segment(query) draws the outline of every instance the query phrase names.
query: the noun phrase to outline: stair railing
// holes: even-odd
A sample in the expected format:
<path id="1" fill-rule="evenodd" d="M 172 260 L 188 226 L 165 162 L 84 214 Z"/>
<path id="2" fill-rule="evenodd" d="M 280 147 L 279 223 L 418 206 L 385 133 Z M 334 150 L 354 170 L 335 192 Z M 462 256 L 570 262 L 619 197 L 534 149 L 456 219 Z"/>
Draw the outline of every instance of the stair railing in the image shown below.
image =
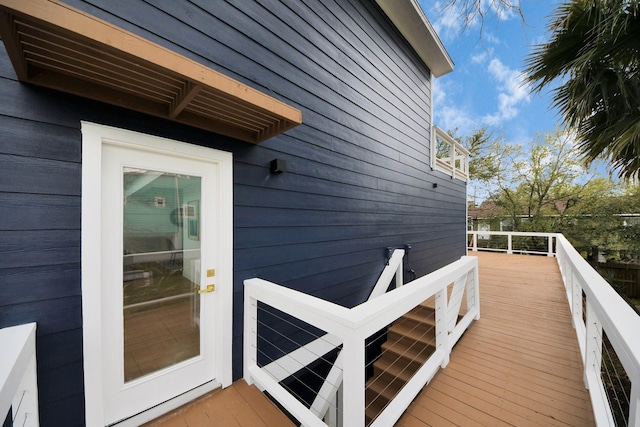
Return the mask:
<path id="1" fill-rule="evenodd" d="M 324 419 L 329 418 L 329 422 L 334 418 L 329 414 L 332 407 L 336 413 L 341 412 L 342 402 L 338 399 L 337 395 L 342 386 L 342 377 L 343 353 L 340 351 L 324 381 L 310 408 L 312 412 Z M 375 298 L 387 292 L 392 284 L 393 279 L 393 288 L 397 288 L 403 285 L 403 262 L 405 251 L 401 249 L 395 249 L 390 255 L 389 259 L 386 265 L 373 288 L 368 300 Z M 328 423 L 333 427 L 337 426 L 339 422 L 336 420 Z"/>
<path id="2" fill-rule="evenodd" d="M 9 425 L 18 426 L 39 427 L 38 398 L 35 337 L 36 333 L 36 323 L 16 326 L 0 329 L 0 372 L 0 420 L 4 420 L 8 413 L 11 412 L 11 421 Z"/>
<path id="3" fill-rule="evenodd" d="M 281 384 L 285 376 L 307 369 L 302 363 L 320 358 L 329 363 L 335 363 L 335 356 L 328 355 L 335 346 L 341 346 L 342 364 L 342 382 L 331 385 L 335 391 L 341 387 L 344 405 L 338 416 L 342 426 L 365 426 L 365 340 L 389 325 L 430 297 L 436 297 L 436 350 L 372 423 L 373 427 L 394 424 L 418 393 L 440 368 L 447 365 L 453 344 L 479 315 L 479 295 L 477 261 L 476 257 L 464 257 L 458 261 L 350 309 L 258 278 L 245 280 L 244 378 L 247 382 L 265 390 L 305 426 L 325 426 L 321 415 L 317 414 Z M 303 332 L 313 334 L 307 340 L 317 347 L 312 350 L 303 345 L 289 352 L 297 362 L 295 367 L 274 366 L 266 353 L 284 351 L 296 333 L 276 333 L 275 322 L 289 329 L 301 322 Z M 450 283 L 463 283 L 466 289 L 467 311 L 463 318 L 458 321 L 458 313 L 454 313 L 456 304 L 449 304 L 447 290 Z"/>
<path id="4" fill-rule="evenodd" d="M 316 338 L 312 341 L 281 357 L 271 362 L 262 368 L 279 383 L 290 376 L 292 372 L 298 371 L 318 360 L 321 356 L 339 348 L 341 344 L 327 334 Z M 309 409 L 321 419 L 332 418 L 331 408 L 334 412 L 341 412 L 342 405 L 337 399 L 337 392 L 341 389 L 342 377 L 342 352 L 340 351 Z M 386 265 L 373 288 L 368 300 L 372 299 L 385 293 L 391 288 L 396 288 L 403 285 L 403 260 L 405 251 L 401 249 L 394 249 L 390 256 Z M 332 426 L 337 426 L 336 422 L 328 422 Z"/>

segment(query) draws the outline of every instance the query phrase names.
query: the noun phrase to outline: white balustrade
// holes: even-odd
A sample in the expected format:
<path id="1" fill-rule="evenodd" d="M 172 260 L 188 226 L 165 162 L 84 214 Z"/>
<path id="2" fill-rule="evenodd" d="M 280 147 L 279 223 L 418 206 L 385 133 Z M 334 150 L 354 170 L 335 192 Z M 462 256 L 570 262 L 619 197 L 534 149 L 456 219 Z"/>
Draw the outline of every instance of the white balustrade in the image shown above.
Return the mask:
<path id="1" fill-rule="evenodd" d="M 508 254 L 518 253 L 525 254 L 545 254 L 550 257 L 554 257 L 554 251 L 553 240 L 557 234 L 553 233 L 523 232 L 491 231 L 467 231 L 467 235 L 471 237 L 471 241 L 468 241 L 469 244 L 468 249 L 472 251 L 482 250 L 487 251 L 505 252 Z M 546 239 L 546 244 L 539 246 L 529 247 L 529 243 L 536 239 Z M 483 247 L 479 246 L 479 240 L 482 241 L 486 242 L 487 246 Z M 517 242 L 521 245 L 514 245 L 514 237 L 523 243 Z M 506 246 L 504 243 L 499 237 L 506 237 Z M 477 236 L 482 236 L 480 240 Z M 496 239 L 491 238 L 495 235 Z"/>
<path id="2" fill-rule="evenodd" d="M 28 324 L 0 329 L 0 372 L 0 419 L 4 419 L 11 410 L 12 418 L 12 425 L 16 426 L 33 427 L 39 427 L 37 378 L 35 345 L 36 323 Z"/>
<path id="3" fill-rule="evenodd" d="M 432 135 L 432 140 L 431 149 L 433 154 L 431 157 L 432 161 L 431 165 L 434 169 L 439 170 L 450 175 L 454 178 L 467 181 L 469 175 L 468 166 L 468 161 L 469 151 L 453 138 L 446 132 L 437 126 L 433 126 Z"/>
<path id="4" fill-rule="evenodd" d="M 593 409 L 597 425 L 615 426 L 611 403 L 607 396 L 601 372 L 603 363 L 603 332 L 632 383 L 629 398 L 629 409 L 626 420 L 629 427 L 640 426 L 640 341 L 637 336 L 640 329 L 640 317 L 617 293 L 612 286 L 601 277 L 580 255 L 564 236 L 557 234 L 557 250 L 556 254 L 567 292 L 570 297 L 573 321 L 579 340 L 584 369 L 585 385 L 589 390 Z M 583 316 L 583 294 L 585 299 L 586 316 Z"/>
<path id="5" fill-rule="evenodd" d="M 484 231 L 468 231 L 471 244 L 468 248 L 473 251 L 484 250 L 541 254 L 556 257 L 562 276 L 583 363 L 585 385 L 589 392 L 597 426 L 615 426 L 622 422 L 631 427 L 640 426 L 640 341 L 637 336 L 640 329 L 640 317 L 615 290 L 576 250 L 562 234 L 553 233 L 504 232 Z M 622 408 L 613 408 L 616 398 L 607 395 L 602 372 L 605 367 L 603 351 L 608 351 L 604 341 L 605 335 L 631 382 L 631 390 L 628 396 L 622 396 L 628 403 L 628 413 L 621 414 L 625 419 L 616 423 L 613 413 Z M 507 236 L 509 243 L 514 236 L 527 237 L 542 237 L 548 239 L 547 251 L 515 250 L 510 243 L 505 247 L 480 248 L 477 243 L 479 234 L 489 236 Z"/>
<path id="6" fill-rule="evenodd" d="M 281 373 L 273 378 L 268 371 L 279 371 L 270 364 L 261 368 L 258 364 L 258 304 L 274 308 L 323 331 L 326 335 L 318 338 L 331 337 L 331 345 L 343 344 L 338 359 L 341 359 L 343 409 L 338 415 L 338 424 L 344 426 L 365 426 L 365 340 L 378 332 L 430 297 L 436 296 L 436 350 L 371 425 L 372 427 L 391 425 L 399 418 L 412 400 L 440 368 L 447 365 L 452 347 L 473 321 L 479 318 L 479 293 L 477 257 L 464 257 L 458 261 L 386 293 L 377 296 L 351 309 L 257 278 L 245 280 L 244 378 L 250 384 L 254 383 L 260 388 L 269 392 L 284 407 L 305 426 L 326 425 L 322 420 L 322 412 L 309 409 L 279 384 L 285 374 Z M 458 313 L 454 310 L 461 305 L 456 299 L 462 300 L 463 290 L 467 292 L 467 312 L 461 320 L 457 321 Z M 400 254 L 398 258 L 391 257 L 389 269 L 397 271 L 402 266 Z M 453 283 L 455 290 L 447 301 L 447 287 Z M 385 285 L 378 285 L 386 289 L 394 274 L 390 274 Z M 314 359 L 323 355 L 321 349 Z"/>

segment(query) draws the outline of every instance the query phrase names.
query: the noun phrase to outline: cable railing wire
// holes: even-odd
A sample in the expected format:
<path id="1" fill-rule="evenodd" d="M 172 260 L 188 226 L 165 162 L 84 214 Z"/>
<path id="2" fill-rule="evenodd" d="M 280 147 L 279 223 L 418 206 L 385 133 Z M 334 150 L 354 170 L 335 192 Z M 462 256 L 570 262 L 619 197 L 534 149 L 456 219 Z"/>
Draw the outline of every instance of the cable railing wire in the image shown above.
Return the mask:
<path id="1" fill-rule="evenodd" d="M 622 379 L 627 377 L 626 372 L 620 374 L 619 369 L 624 370 L 617 355 L 611 346 L 610 342 L 604 332 L 599 338 L 602 343 L 602 360 L 600 370 L 600 376 L 605 387 L 606 396 L 609 403 L 616 426 L 628 426 L 628 413 L 630 405 L 630 398 Z"/>
<path id="2" fill-rule="evenodd" d="M 411 363 L 406 364 L 395 378 L 407 371 L 412 363 L 418 362 L 418 358 L 422 356 L 431 347 L 435 348 L 435 334 L 434 337 L 434 343 L 430 345 L 420 341 L 424 337 L 431 334 L 435 328 L 435 324 L 420 335 L 419 339 L 411 343 L 408 348 L 398 355 L 391 363 L 391 366 L 401 359 L 405 357 L 409 359 Z M 367 409 L 375 403 L 391 386 L 391 381 L 366 405 Z M 448 301 L 455 300 L 459 294 L 463 295 L 466 290 L 466 285 L 455 293 L 451 293 Z M 401 322 L 417 322 L 409 332 L 413 332 L 418 328 L 424 325 L 422 321 L 408 320 L 401 320 Z M 391 350 L 383 350 L 381 354 L 366 366 L 370 366 L 378 360 L 385 354 Z M 417 349 L 418 351 L 415 357 L 410 358 L 406 357 L 408 353 Z M 374 382 L 383 376 L 386 371 L 369 380 Z M 402 339 L 402 337 L 389 344 L 392 345 L 398 344 Z M 435 317 L 435 311 L 429 315 Z M 455 285 L 458 281 L 453 283 L 453 289 L 455 289 Z M 468 279 L 466 276 L 464 279 L 466 284 Z"/>
<path id="3" fill-rule="evenodd" d="M 15 422 L 20 410 L 20 408 L 24 399 L 25 393 L 26 395 L 26 390 L 23 390 L 20 396 L 20 398 L 18 404 L 16 408 L 13 408 L 13 416 L 12 423 L 16 423 Z"/>
<path id="4" fill-rule="evenodd" d="M 290 393 L 300 401 L 310 407 L 313 402 L 309 402 L 303 397 L 299 394 L 291 387 L 281 382 L 281 386 L 285 388 Z M 303 386 L 309 391 L 315 394 L 317 391 L 313 389 L 305 383 L 296 378 L 297 382 Z M 331 401 L 327 399 L 322 399 L 330 405 L 328 406 L 335 408 L 339 410 L 335 405 L 332 405 Z M 336 391 L 340 388 L 338 384 L 337 388 L 335 384 L 330 384 L 332 388 Z M 284 369 L 284 367 L 276 360 L 271 360 L 279 366 Z M 317 374 L 305 366 L 305 367 L 301 369 L 306 369 L 307 371 L 317 375 Z M 264 354 L 259 348 L 256 348 L 257 352 Z M 324 380 L 324 378 L 319 376 L 320 379 Z M 292 376 L 295 373 L 291 373 Z"/>
<path id="5" fill-rule="evenodd" d="M 281 354 L 287 355 L 302 368 L 295 372 L 289 372 L 289 377 L 293 376 L 296 372 L 303 370 L 311 374 L 321 381 L 326 381 L 325 377 L 321 376 L 307 365 L 305 365 L 300 361 L 291 356 L 291 353 L 278 346 L 272 341 L 264 341 Z M 329 334 L 320 335 L 314 334 L 309 331 L 277 314 L 260 307 L 257 308 L 266 313 L 287 324 L 305 332 L 315 338 L 323 341 L 333 346 L 334 344 L 330 342 L 324 337 Z M 262 321 L 254 318 L 257 324 L 267 329 L 301 348 L 304 345 L 298 342 Z M 296 399 L 310 407 L 314 402 L 309 402 L 291 387 L 281 382 L 281 385 L 287 389 Z M 280 367 L 283 371 L 287 372 L 286 367 L 279 362 L 280 358 L 275 359 L 259 348 L 255 350 L 261 354 L 264 358 Z M 312 354 L 316 357 L 316 361 L 320 360 L 343 371 L 341 367 L 335 365 L 335 363 L 324 357 L 329 353 L 319 354 L 307 349 Z M 312 388 L 306 383 L 294 376 L 294 380 L 314 395 L 316 395 L 318 391 Z M 321 397 L 319 398 L 328 403 L 329 407 L 341 411 L 328 399 Z M 328 382 L 334 393 L 339 389 L 340 385 Z"/>
<path id="6" fill-rule="evenodd" d="M 276 318 L 281 321 L 290 325 L 299 330 L 304 332 L 312 337 L 316 339 L 320 339 L 322 337 L 321 336 L 301 327 L 299 324 L 296 324 L 285 318 L 276 314 L 275 312 L 269 311 L 264 308 L 257 306 L 257 309 L 267 314 Z"/>
<path id="7" fill-rule="evenodd" d="M 289 372 L 290 376 L 301 370 L 305 370 L 315 376 L 320 380 L 324 381 L 324 377 L 318 374 L 306 365 L 304 365 L 289 354 L 289 357 L 301 366 L 302 366 L 299 370 L 294 372 Z M 261 349 L 256 347 L 256 350 L 272 363 L 274 363 L 280 367 L 284 371 L 288 372 L 283 365 L 279 362 L 280 358 L 274 359 Z M 268 343 L 277 350 L 284 352 L 284 350 L 272 343 Z M 334 364 L 326 359 L 319 357 L 317 358 L 322 360 L 328 362 L 332 367 Z M 334 385 L 336 384 L 330 384 L 336 390 L 339 388 Z M 338 367 L 336 367 L 341 370 L 343 368 Z"/>
<path id="8" fill-rule="evenodd" d="M 431 346 L 418 340 L 411 344 L 403 353 L 395 357 L 395 358 L 391 364 L 395 363 L 401 359 L 415 346 L 420 344 L 424 344 L 424 347 L 418 352 L 417 356 L 423 355 L 421 354 Z M 380 393 L 366 405 L 366 409 L 373 405 L 391 385 L 389 382 Z M 432 326 L 425 331 L 418 337 L 421 339 L 430 334 L 436 327 Z M 371 378 L 371 382 L 375 381 L 382 377 L 387 372 L 385 371 L 376 376 Z M 409 332 L 413 332 L 422 325 L 418 321 Z M 400 376 L 408 369 L 410 364 L 406 364 L 399 373 Z M 401 338 L 391 343 L 391 345 L 398 344 L 402 338 Z M 414 357 L 410 359 L 411 363 L 416 362 L 418 359 Z M 404 322 L 411 322 L 408 320 L 401 320 L 401 324 Z M 384 350 L 383 354 L 390 351 L 388 350 Z M 370 366 L 372 363 L 367 366 Z"/>
<path id="9" fill-rule="evenodd" d="M 391 387 L 391 383 L 388 383 L 376 396 L 376 397 L 371 400 L 367 406 L 366 404 L 366 410 L 372 405 Z M 417 355 L 419 356 L 426 352 L 429 348 L 427 345 L 419 350 Z M 404 352 L 394 360 L 394 363 L 405 355 L 409 351 L 407 350 Z M 408 368 L 409 370 L 409 365 L 406 365 L 399 373 L 401 376 Z M 414 358 L 410 360 L 415 363 L 418 358 Z M 374 381 L 383 376 L 381 374 L 372 381 Z M 416 344 L 414 343 L 408 348 L 410 349 Z M 398 378 L 398 376 L 395 377 Z"/>
<path id="10" fill-rule="evenodd" d="M 317 340 L 320 340 L 330 345 L 331 346 L 335 345 L 324 337 L 330 334 L 324 333 L 326 334 L 320 335 L 314 334 L 309 331 L 304 329 L 299 325 L 297 325 L 282 317 L 274 313 L 258 307 L 258 310 L 261 310 L 294 327 L 301 331 L 305 332 Z M 269 325 L 263 322 L 258 319 L 253 319 L 260 325 L 272 331 L 293 344 L 297 345 L 297 349 L 303 347 L 304 345 L 294 340 L 288 336 L 273 328 Z M 319 354 L 315 353 L 307 349 L 311 353 L 319 359 L 330 364 L 333 363 L 323 357 L 327 353 Z M 288 354 L 287 350 L 282 350 L 284 354 Z M 269 344 L 273 344 L 270 341 Z"/>

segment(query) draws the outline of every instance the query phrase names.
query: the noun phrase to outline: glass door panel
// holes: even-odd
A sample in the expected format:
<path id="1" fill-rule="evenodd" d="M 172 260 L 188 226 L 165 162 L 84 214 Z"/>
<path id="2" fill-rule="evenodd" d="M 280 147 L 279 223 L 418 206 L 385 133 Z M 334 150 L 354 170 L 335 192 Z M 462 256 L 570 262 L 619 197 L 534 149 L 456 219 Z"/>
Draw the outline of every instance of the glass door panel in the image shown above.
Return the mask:
<path id="1" fill-rule="evenodd" d="M 124 198 L 123 233 L 123 284 L 124 352 L 124 383 L 128 382 L 200 355 L 200 300 L 199 296 L 201 263 L 200 220 L 201 178 L 197 177 L 136 168 L 125 167 L 123 171 Z"/>

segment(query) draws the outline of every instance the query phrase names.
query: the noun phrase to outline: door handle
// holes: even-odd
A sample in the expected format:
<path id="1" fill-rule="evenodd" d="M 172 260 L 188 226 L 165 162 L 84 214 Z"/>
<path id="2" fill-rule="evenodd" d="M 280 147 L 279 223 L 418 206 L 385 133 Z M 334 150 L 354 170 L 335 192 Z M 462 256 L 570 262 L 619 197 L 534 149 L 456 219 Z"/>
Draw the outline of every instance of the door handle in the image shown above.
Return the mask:
<path id="1" fill-rule="evenodd" d="M 204 289 L 202 289 L 198 290 L 198 294 L 200 294 L 211 293 L 215 291 L 215 286 L 214 284 L 210 284 Z"/>

